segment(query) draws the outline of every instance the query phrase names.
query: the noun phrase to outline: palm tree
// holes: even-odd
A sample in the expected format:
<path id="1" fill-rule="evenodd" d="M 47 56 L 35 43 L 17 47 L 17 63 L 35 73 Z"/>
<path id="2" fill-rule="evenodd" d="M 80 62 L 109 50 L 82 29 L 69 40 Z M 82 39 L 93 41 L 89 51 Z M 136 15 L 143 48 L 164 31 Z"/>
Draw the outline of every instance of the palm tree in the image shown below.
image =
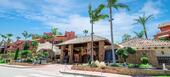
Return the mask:
<path id="1" fill-rule="evenodd" d="M 83 32 L 85 35 L 86 37 L 88 33 L 88 32 L 89 31 L 85 29 Z"/>
<path id="2" fill-rule="evenodd" d="M 1 45 L 2 46 L 6 48 L 6 42 L 7 36 L 2 34 L 1 35 L 2 38 Z M 5 49 L 4 51 L 4 56 L 5 54 Z"/>
<path id="3" fill-rule="evenodd" d="M 21 34 L 24 36 L 25 40 L 26 40 L 32 36 L 32 34 L 30 34 L 26 31 L 25 31 Z"/>
<path id="4" fill-rule="evenodd" d="M 22 38 L 18 36 L 17 35 L 16 39 L 19 40 Z"/>
<path id="5" fill-rule="evenodd" d="M 94 32 L 93 31 L 93 27 L 94 23 L 102 19 L 104 19 L 108 17 L 109 16 L 105 14 L 101 14 L 101 12 L 105 7 L 105 5 L 101 4 L 94 10 L 93 10 L 91 5 L 89 5 L 88 12 L 90 20 L 91 26 L 91 61 L 93 61 L 93 36 Z"/>
<path id="6" fill-rule="evenodd" d="M 122 41 L 126 41 L 130 39 L 131 37 L 132 36 L 128 34 L 124 34 L 122 38 L 123 38 Z"/>
<path id="7" fill-rule="evenodd" d="M 52 35 L 53 33 L 52 38 L 52 51 L 54 47 L 54 40 L 56 36 L 60 34 L 61 33 L 57 30 L 59 29 L 54 27 L 51 29 Z"/>
<path id="8" fill-rule="evenodd" d="M 1 42 L 1 46 L 4 45 L 5 45 L 5 40 L 6 42 L 7 36 L 6 35 L 0 34 L 1 38 L 2 38 Z"/>
<path id="9" fill-rule="evenodd" d="M 146 23 L 153 18 L 153 15 L 144 16 L 146 15 L 144 13 L 143 16 L 139 16 L 137 19 L 133 19 L 137 22 L 134 24 L 141 24 L 142 25 L 145 36 L 146 39 L 148 39 L 147 31 L 146 27 Z"/>
<path id="10" fill-rule="evenodd" d="M 112 21 L 114 20 L 112 16 L 112 12 L 113 8 L 117 10 L 122 9 L 128 9 L 129 10 L 128 6 L 127 5 L 122 3 L 118 3 L 118 0 L 107 0 L 107 5 L 106 5 L 109 10 L 109 18 L 110 26 L 111 40 L 112 53 L 113 59 L 113 63 L 117 62 L 116 61 L 115 58 L 114 45 L 113 31 L 113 22 Z"/>
<path id="11" fill-rule="evenodd" d="M 11 37 L 14 35 L 10 33 L 8 34 L 6 34 L 7 40 L 7 45 L 10 45 L 8 44 L 12 41 Z"/>
<path id="12" fill-rule="evenodd" d="M 143 38 L 144 34 L 144 31 L 139 31 L 141 32 L 135 32 L 133 33 L 137 36 L 135 37 L 142 38 Z"/>
<path id="13" fill-rule="evenodd" d="M 43 37 L 42 36 L 38 34 L 32 34 L 32 39 L 34 40 L 38 39 Z"/>

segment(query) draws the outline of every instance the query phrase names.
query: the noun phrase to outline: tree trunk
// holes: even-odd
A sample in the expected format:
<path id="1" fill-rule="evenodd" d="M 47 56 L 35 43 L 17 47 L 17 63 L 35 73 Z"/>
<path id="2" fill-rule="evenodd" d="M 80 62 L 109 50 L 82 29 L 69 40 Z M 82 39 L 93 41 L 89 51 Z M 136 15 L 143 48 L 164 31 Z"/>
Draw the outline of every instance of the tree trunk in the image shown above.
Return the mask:
<path id="1" fill-rule="evenodd" d="M 145 23 L 143 26 L 146 39 L 148 39 L 146 28 Z"/>
<path id="2" fill-rule="evenodd" d="M 109 15 L 110 19 L 109 21 L 110 23 L 111 36 L 111 44 L 112 52 L 112 56 L 113 58 L 112 57 L 113 63 L 116 63 L 115 56 L 114 48 L 114 44 L 113 31 L 113 27 L 112 20 L 113 22 L 112 13 L 112 7 L 109 7 L 110 17 Z"/>
<path id="3" fill-rule="evenodd" d="M 54 47 L 54 40 L 52 40 L 52 52 L 55 52 L 53 51 Z M 51 54 L 51 59 L 53 62 L 53 56 Z"/>
<path id="4" fill-rule="evenodd" d="M 91 61 L 94 61 L 93 48 L 94 48 L 93 45 L 93 33 L 94 35 L 93 28 L 93 21 L 91 24 Z"/>

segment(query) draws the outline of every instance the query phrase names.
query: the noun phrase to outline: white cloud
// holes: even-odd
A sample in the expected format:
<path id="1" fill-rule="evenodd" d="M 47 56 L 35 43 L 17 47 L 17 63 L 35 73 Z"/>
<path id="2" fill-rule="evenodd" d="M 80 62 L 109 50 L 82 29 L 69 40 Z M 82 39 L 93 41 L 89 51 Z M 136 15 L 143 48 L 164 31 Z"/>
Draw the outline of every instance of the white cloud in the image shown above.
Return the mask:
<path id="1" fill-rule="evenodd" d="M 161 11 L 159 7 L 161 2 L 159 1 L 151 2 L 153 1 L 148 1 L 148 3 L 147 1 L 139 12 L 148 14 L 149 15 L 154 14 L 152 15 L 156 15 L 155 16 L 161 13 Z"/>
<path id="2" fill-rule="evenodd" d="M 17 2 L 17 1 L 14 3 L 13 4 L 9 3 L 10 0 L 0 0 L 0 4 L 2 4 L 4 5 L 2 6 L 5 7 L 10 7 L 6 5 L 11 5 L 10 9 L 13 5 L 18 5 L 13 8 L 18 9 L 24 9 L 26 10 L 21 10 L 19 11 L 20 15 L 28 19 L 39 21 L 46 25 L 45 27 L 50 28 L 51 26 L 55 26 L 60 29 L 59 30 L 63 32 L 66 31 L 74 31 L 78 34 L 82 35 L 84 29 L 91 31 L 91 24 L 89 23 L 89 19 L 87 16 L 83 16 L 81 13 L 81 11 L 86 10 L 87 4 L 86 7 L 84 3 L 81 3 L 81 5 L 75 0 L 44 0 L 44 2 L 39 4 L 36 2 L 32 2 L 38 6 L 34 8 L 36 8 L 38 7 L 37 11 L 33 11 L 32 9 L 28 8 L 24 2 Z M 135 23 L 134 22 L 133 20 L 143 12 L 150 14 L 158 15 L 161 13 L 159 7 L 155 6 L 157 5 L 161 2 L 157 2 L 156 4 L 150 1 L 149 1 L 144 4 L 144 5 L 138 12 L 130 14 L 124 11 L 125 12 L 118 12 L 113 15 L 113 16 L 115 20 L 113 21 L 114 27 L 114 35 L 115 41 L 121 41 L 121 38 L 123 34 L 127 33 L 131 33 L 134 29 L 135 26 L 131 24 Z M 106 37 L 109 39 L 110 39 L 110 26 L 108 21 L 104 20 L 105 21 L 100 21 L 95 24 L 94 27 L 94 31 L 96 35 L 98 35 Z M 152 31 L 148 33 L 150 33 L 156 31 L 154 30 L 149 30 Z M 152 25 L 156 25 L 154 24 L 149 24 Z M 3 3 L 2 2 L 2 1 L 5 1 Z M 135 0 L 130 0 L 133 1 Z"/>
<path id="3" fill-rule="evenodd" d="M 18 9 L 16 10 L 21 9 L 25 9 L 26 8 L 25 5 L 18 1 L 10 0 L 0 0 L 0 5 L 1 9 L 3 7 L 10 9 L 8 8 L 13 9 Z"/>

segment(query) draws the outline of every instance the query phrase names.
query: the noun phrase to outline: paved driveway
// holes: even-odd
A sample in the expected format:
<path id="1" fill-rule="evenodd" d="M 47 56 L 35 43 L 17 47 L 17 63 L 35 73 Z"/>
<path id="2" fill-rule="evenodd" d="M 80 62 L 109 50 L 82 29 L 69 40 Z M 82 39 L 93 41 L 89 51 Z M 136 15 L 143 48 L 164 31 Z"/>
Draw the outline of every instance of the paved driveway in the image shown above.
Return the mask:
<path id="1" fill-rule="evenodd" d="M 130 77 L 132 76 L 123 75 L 115 74 L 105 73 L 97 72 L 83 71 L 75 70 L 71 70 L 71 65 L 65 65 L 57 64 L 53 64 L 51 65 L 45 65 L 33 67 L 25 68 L 8 67 L 0 66 L 0 77 L 86 77 L 84 76 L 67 75 L 64 75 L 60 73 L 60 71 L 65 72 L 74 73 L 83 74 L 96 75 L 108 77 Z"/>

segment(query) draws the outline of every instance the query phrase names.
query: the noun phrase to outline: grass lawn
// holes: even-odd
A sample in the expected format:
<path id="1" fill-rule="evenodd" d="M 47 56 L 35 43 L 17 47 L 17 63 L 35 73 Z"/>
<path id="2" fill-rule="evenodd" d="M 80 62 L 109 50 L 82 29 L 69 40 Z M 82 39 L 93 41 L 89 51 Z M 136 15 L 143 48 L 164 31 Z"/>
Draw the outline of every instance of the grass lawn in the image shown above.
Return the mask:
<path id="1" fill-rule="evenodd" d="M 157 77 L 170 77 L 170 76 L 154 76 Z"/>

